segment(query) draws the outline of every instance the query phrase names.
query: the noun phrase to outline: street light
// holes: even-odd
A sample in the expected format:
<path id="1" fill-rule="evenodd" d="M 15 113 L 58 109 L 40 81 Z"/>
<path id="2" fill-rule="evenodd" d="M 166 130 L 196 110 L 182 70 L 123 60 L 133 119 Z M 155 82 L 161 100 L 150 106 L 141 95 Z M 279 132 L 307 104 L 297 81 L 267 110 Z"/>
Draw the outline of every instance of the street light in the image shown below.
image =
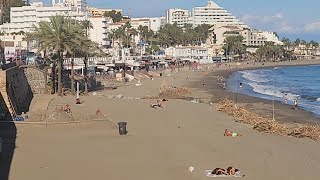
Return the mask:
<path id="1" fill-rule="evenodd" d="M 275 104 L 274 103 L 275 99 L 274 95 L 275 97 L 274 93 L 275 95 L 274 81 L 273 79 L 273 103 L 272 116 L 273 121 L 275 121 Z"/>
<path id="2" fill-rule="evenodd" d="M 238 77 L 237 86 L 236 99 L 236 105 L 238 100 L 238 95 L 240 88 L 242 88 L 243 83 L 241 82 L 240 81 L 240 74 Z"/>

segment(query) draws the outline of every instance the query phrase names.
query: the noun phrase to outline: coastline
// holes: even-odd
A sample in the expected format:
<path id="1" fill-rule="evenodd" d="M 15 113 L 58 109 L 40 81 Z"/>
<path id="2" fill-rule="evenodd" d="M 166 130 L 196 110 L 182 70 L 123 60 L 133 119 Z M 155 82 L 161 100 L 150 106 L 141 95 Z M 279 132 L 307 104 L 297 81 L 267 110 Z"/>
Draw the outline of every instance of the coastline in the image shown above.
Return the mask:
<path id="1" fill-rule="evenodd" d="M 35 95 L 34 104 L 49 104 L 46 108 L 32 105 L 29 121 L 37 121 L 36 117 L 43 113 L 50 115 L 45 121 L 70 122 L 63 124 L 50 124 L 46 126 L 38 124 L 16 124 L 18 135 L 15 143 L 20 147 L 15 149 L 10 171 L 10 179 L 22 179 L 31 180 L 52 177 L 56 180 L 72 179 L 87 180 L 94 174 L 98 178 L 109 177 L 113 179 L 183 179 L 188 180 L 205 179 L 204 170 L 213 168 L 233 166 L 240 169 L 248 180 L 258 180 L 281 179 L 285 180 L 300 179 L 318 179 L 316 173 L 319 169 L 320 155 L 318 151 L 320 142 L 309 138 L 300 138 L 260 132 L 254 129 L 250 125 L 233 121 L 234 117 L 206 103 L 194 103 L 185 98 L 180 99 L 170 98 L 164 104 L 165 108 L 154 109 L 149 106 L 157 100 L 144 98 L 159 95 L 159 89 L 164 83 L 170 86 L 183 87 L 194 85 L 194 88 L 190 87 L 192 93 L 189 97 L 218 101 L 228 94 L 231 100 L 234 94 L 223 90 L 215 78 L 218 75 L 228 76 L 234 69 L 230 71 L 226 67 L 205 69 L 194 72 L 182 67 L 180 72 L 163 71 L 164 75 L 152 78 L 139 78 L 142 85 L 136 86 L 136 81 L 123 83 L 115 89 L 109 89 L 93 92 L 88 96 L 81 96 L 82 104 L 75 104 L 75 96 L 69 95 L 62 97 L 47 95 L 53 99 L 49 101 L 44 95 Z M 265 110 L 268 102 L 258 98 L 246 97 L 247 103 L 256 106 L 260 105 Z M 120 137 L 117 126 L 117 122 L 127 122 L 128 135 Z M 57 113 L 58 109 L 69 103 L 71 110 L 71 114 Z M 225 129 L 241 134 L 241 137 L 227 137 L 223 135 Z M 195 167 L 195 171 L 191 173 L 187 170 L 191 166 Z M 212 87 L 214 92 L 221 92 L 217 95 L 209 93 Z M 239 101 L 243 103 L 245 96 L 239 96 Z M 98 109 L 103 116 L 97 115 Z M 125 168 L 127 173 L 122 173 Z"/>
<path id="2" fill-rule="evenodd" d="M 246 70 L 263 69 L 275 67 L 294 66 L 299 66 L 316 65 L 320 64 L 320 59 L 316 60 L 299 60 L 291 62 L 287 61 L 279 62 L 264 62 L 264 65 L 260 62 L 253 64 L 252 62 L 248 64 L 243 64 L 238 66 L 234 63 L 228 63 L 219 68 L 215 68 L 210 72 L 205 75 L 197 81 L 190 83 L 189 87 L 203 90 L 209 92 L 212 102 L 216 103 L 227 97 L 231 100 L 235 101 L 237 95 L 237 101 L 239 105 L 247 109 L 264 117 L 268 118 L 272 118 L 273 108 L 273 104 L 272 100 L 269 100 L 238 93 L 238 95 L 235 93 L 222 88 L 222 83 L 217 81 L 218 76 L 222 76 L 225 80 L 228 79 L 231 74 L 238 71 Z M 320 124 L 320 118 L 313 113 L 302 109 L 294 110 L 292 109 L 292 105 L 285 104 L 279 101 L 274 101 L 275 106 L 275 119 L 287 123 L 297 123 Z M 229 69 L 229 64 L 231 64 L 232 70 Z"/>

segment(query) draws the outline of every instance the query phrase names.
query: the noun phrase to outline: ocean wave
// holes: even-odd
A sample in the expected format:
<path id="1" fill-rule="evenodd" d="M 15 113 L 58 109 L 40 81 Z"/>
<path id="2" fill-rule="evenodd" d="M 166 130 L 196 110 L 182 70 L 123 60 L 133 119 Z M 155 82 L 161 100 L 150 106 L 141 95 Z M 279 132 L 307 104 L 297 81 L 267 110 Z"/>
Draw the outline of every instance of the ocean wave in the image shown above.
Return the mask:
<path id="1" fill-rule="evenodd" d="M 281 69 L 283 67 L 274 67 L 273 69 L 277 70 L 275 69 Z"/>
<path id="2" fill-rule="evenodd" d="M 291 101 L 300 96 L 298 95 L 286 92 L 281 91 L 281 90 L 269 85 L 262 85 L 257 83 L 251 82 L 253 83 L 248 83 L 249 86 L 251 86 L 253 91 L 260 94 L 264 95 L 273 96 L 279 98 L 287 99 L 287 100 Z"/>
<path id="3" fill-rule="evenodd" d="M 320 101 L 320 98 L 315 97 L 307 95 L 301 95 L 301 98 L 308 99 L 306 100 L 313 101 Z"/>
<path id="4" fill-rule="evenodd" d="M 243 71 L 239 73 L 243 74 L 242 75 L 242 77 L 250 81 L 255 82 L 269 82 L 271 81 L 267 79 L 266 76 L 267 75 L 259 74 L 255 71 Z"/>

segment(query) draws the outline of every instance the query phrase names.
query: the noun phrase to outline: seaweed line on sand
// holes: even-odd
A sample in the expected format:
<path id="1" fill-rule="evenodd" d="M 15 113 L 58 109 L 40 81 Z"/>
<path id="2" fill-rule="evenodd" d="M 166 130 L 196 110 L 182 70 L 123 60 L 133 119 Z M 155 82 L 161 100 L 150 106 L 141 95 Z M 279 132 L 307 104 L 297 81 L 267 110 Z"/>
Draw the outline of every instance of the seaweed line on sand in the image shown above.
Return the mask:
<path id="1" fill-rule="evenodd" d="M 298 138 L 304 138 L 306 137 L 315 140 L 320 140 L 320 125 L 302 124 L 298 123 L 296 127 L 286 127 L 284 123 L 270 119 L 262 117 L 255 113 L 251 112 L 246 109 L 242 107 L 237 106 L 232 100 L 225 98 L 216 105 L 219 111 L 225 112 L 230 115 L 236 118 L 236 122 L 244 123 L 247 124 L 252 125 L 255 130 L 262 132 L 268 133 L 288 136 L 292 136 Z"/>

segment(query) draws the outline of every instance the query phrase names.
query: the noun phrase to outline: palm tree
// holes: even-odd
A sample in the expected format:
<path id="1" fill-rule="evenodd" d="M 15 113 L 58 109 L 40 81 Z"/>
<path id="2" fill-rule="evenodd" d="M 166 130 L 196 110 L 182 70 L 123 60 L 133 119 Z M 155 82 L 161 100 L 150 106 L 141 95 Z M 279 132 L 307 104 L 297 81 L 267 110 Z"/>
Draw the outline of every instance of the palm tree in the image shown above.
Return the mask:
<path id="1" fill-rule="evenodd" d="M 134 51 L 136 46 L 135 39 L 135 37 L 139 34 L 137 30 L 133 28 L 132 28 L 129 30 L 130 38 L 132 41 L 131 40 L 131 45 L 129 45 L 133 48 L 133 52 L 136 52 Z"/>
<path id="2" fill-rule="evenodd" d="M 319 43 L 313 40 L 310 41 L 310 42 L 312 50 L 313 50 L 313 55 L 317 54 L 316 53 L 317 48 L 319 47 Z"/>
<path id="3" fill-rule="evenodd" d="M 88 67 L 88 53 L 85 53 L 84 56 L 84 65 L 85 65 L 84 69 L 84 73 L 85 87 L 85 94 L 87 97 L 88 93 L 88 73 L 87 75 Z M 81 25 L 84 30 L 85 28 L 85 36 L 88 37 L 89 33 L 89 29 L 92 29 L 93 27 L 92 23 L 90 21 L 86 20 L 85 21 L 81 21 Z M 87 52 L 89 51 L 85 51 L 83 52 Z M 89 43 L 88 45 L 90 46 Z"/>
<path id="4" fill-rule="evenodd" d="M 58 67 L 58 95 L 62 96 L 62 75 L 63 57 L 65 52 L 68 54 L 73 54 L 77 51 L 85 52 L 87 48 L 85 47 L 86 43 L 83 43 L 89 41 L 87 36 L 85 36 L 85 29 L 77 22 L 71 23 L 71 19 L 63 16 L 57 15 L 59 16 L 54 16 L 50 17 L 50 22 L 39 22 L 38 26 L 34 25 L 34 31 L 31 33 L 27 33 L 26 37 L 30 40 L 35 40 L 38 44 L 38 52 L 45 51 L 51 52 L 57 54 L 58 58 L 56 60 Z"/>

